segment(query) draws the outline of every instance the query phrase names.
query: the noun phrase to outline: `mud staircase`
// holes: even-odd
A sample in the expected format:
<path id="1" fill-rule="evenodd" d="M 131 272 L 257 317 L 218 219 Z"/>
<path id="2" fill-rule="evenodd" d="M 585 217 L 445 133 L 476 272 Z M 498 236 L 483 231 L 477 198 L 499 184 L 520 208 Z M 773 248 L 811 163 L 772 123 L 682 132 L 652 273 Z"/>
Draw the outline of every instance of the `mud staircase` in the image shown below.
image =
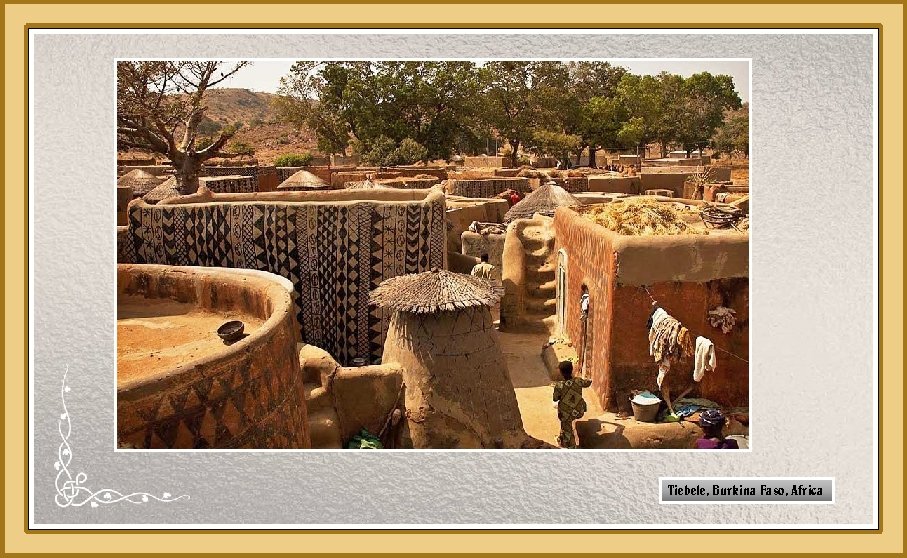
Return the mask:
<path id="1" fill-rule="evenodd" d="M 334 409 L 332 396 L 330 392 L 331 379 L 337 368 L 337 363 L 325 352 L 321 349 L 304 343 L 297 344 L 301 371 L 303 378 L 304 393 L 307 410 L 308 429 L 313 449 L 338 449 L 342 447 L 342 440 L 338 417 Z"/>
<path id="2" fill-rule="evenodd" d="M 531 331 L 548 332 L 554 331 L 556 323 L 556 259 L 554 255 L 554 232 L 550 226 L 530 225 L 523 229 L 522 245 L 525 255 L 526 277 L 526 288 L 525 309 L 526 329 Z"/>

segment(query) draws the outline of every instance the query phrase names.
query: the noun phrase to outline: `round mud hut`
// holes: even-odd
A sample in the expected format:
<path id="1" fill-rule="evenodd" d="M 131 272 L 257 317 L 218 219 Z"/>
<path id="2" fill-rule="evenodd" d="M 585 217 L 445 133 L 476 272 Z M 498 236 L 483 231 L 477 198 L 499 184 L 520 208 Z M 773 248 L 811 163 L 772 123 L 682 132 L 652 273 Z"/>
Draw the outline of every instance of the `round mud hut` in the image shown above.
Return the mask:
<path id="1" fill-rule="evenodd" d="M 579 200 L 563 188 L 552 182 L 547 182 L 513 206 L 504 216 L 504 224 L 509 223 L 517 219 L 528 219 L 537 213 L 548 216 L 553 218 L 556 208 L 563 206 L 577 206 L 582 204 Z"/>
<path id="2" fill-rule="evenodd" d="M 321 190 L 332 189 L 329 184 L 311 172 L 300 170 L 289 177 L 276 187 L 278 191 L 302 191 Z"/>
<path id="3" fill-rule="evenodd" d="M 165 178 L 160 178 L 146 171 L 139 169 L 135 169 L 118 178 L 117 183 L 117 188 L 123 188 L 128 187 L 132 189 L 132 195 L 137 198 L 145 196 L 156 187 L 165 181 Z"/>
<path id="4" fill-rule="evenodd" d="M 177 181 L 175 177 L 170 177 L 142 197 L 144 201 L 150 204 L 156 204 L 167 198 L 179 196 L 181 195 L 177 185 Z"/>
<path id="5" fill-rule="evenodd" d="M 442 270 L 400 276 L 386 280 L 371 293 L 371 303 L 393 311 L 381 362 L 398 364 L 403 370 L 406 413 L 414 448 L 525 448 L 529 439 L 524 430 L 514 390 L 489 309 L 500 298 L 500 293 L 486 280 Z"/>

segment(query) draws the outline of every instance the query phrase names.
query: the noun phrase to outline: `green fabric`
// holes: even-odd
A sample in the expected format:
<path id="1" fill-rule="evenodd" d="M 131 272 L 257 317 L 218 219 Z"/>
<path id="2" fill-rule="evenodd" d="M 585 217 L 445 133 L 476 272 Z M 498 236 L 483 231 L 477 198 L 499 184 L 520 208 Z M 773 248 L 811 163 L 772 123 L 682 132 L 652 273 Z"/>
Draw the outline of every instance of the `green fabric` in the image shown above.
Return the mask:
<path id="1" fill-rule="evenodd" d="M 363 429 L 349 441 L 347 447 L 349 449 L 383 449 L 383 446 L 378 438 L 365 429 Z"/>

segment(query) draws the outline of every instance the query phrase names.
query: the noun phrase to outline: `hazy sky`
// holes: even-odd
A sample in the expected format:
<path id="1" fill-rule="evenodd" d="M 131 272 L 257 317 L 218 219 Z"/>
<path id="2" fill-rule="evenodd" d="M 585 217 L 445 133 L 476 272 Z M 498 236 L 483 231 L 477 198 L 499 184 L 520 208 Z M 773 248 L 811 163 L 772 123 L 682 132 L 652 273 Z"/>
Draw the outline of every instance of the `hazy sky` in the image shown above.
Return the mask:
<path id="1" fill-rule="evenodd" d="M 707 71 L 714 74 L 727 74 L 732 76 L 737 91 L 744 102 L 749 102 L 749 62 L 745 60 L 710 60 L 706 59 L 694 60 L 650 60 L 608 59 L 612 64 L 626 67 L 630 72 L 638 74 L 657 74 L 663 71 L 688 76 L 698 72 Z M 278 60 L 254 61 L 252 66 L 243 69 L 217 87 L 241 88 L 265 92 L 276 92 L 280 78 L 286 75 L 295 60 Z"/>

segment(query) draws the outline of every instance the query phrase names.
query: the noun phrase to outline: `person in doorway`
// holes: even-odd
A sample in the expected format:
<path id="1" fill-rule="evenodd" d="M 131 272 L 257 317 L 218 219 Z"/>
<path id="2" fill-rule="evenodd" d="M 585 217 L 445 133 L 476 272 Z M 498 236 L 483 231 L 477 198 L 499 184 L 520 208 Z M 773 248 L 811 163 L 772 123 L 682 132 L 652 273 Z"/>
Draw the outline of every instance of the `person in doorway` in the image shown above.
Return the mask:
<path id="1" fill-rule="evenodd" d="M 725 438 L 723 434 L 723 429 L 727 420 L 719 409 L 706 409 L 700 414 L 699 425 L 703 432 L 703 437 L 697 440 L 696 445 L 696 449 L 740 449 L 736 440 Z"/>
<path id="2" fill-rule="evenodd" d="M 487 253 L 483 253 L 480 258 L 481 261 L 472 268 L 470 275 L 484 279 L 491 280 L 493 279 L 494 266 L 488 263 L 489 257 Z"/>
<path id="3" fill-rule="evenodd" d="M 581 287 L 580 308 L 581 312 L 580 315 L 580 319 L 584 322 L 588 319 L 589 303 L 589 293 L 587 285 L 583 284 Z"/>
<path id="4" fill-rule="evenodd" d="M 561 361 L 558 366 L 559 371 L 564 379 L 554 384 L 553 401 L 557 403 L 557 415 L 560 422 L 560 433 L 558 437 L 558 446 L 565 448 L 577 448 L 573 428 L 573 422 L 583 416 L 588 408 L 582 396 L 582 389 L 591 386 L 592 380 L 573 377 L 573 364 L 569 361 Z"/>
<path id="5" fill-rule="evenodd" d="M 509 197 L 509 204 L 511 207 L 517 204 L 521 199 L 519 194 L 515 191 L 513 191 Z"/>
<path id="6" fill-rule="evenodd" d="M 586 356 L 586 351 L 589 333 L 588 324 L 588 319 L 590 303 L 590 298 L 588 288 L 586 284 L 581 284 L 580 310 L 580 316 L 582 335 L 581 346 L 579 356 L 578 366 L 581 370 L 585 370 Z"/>

